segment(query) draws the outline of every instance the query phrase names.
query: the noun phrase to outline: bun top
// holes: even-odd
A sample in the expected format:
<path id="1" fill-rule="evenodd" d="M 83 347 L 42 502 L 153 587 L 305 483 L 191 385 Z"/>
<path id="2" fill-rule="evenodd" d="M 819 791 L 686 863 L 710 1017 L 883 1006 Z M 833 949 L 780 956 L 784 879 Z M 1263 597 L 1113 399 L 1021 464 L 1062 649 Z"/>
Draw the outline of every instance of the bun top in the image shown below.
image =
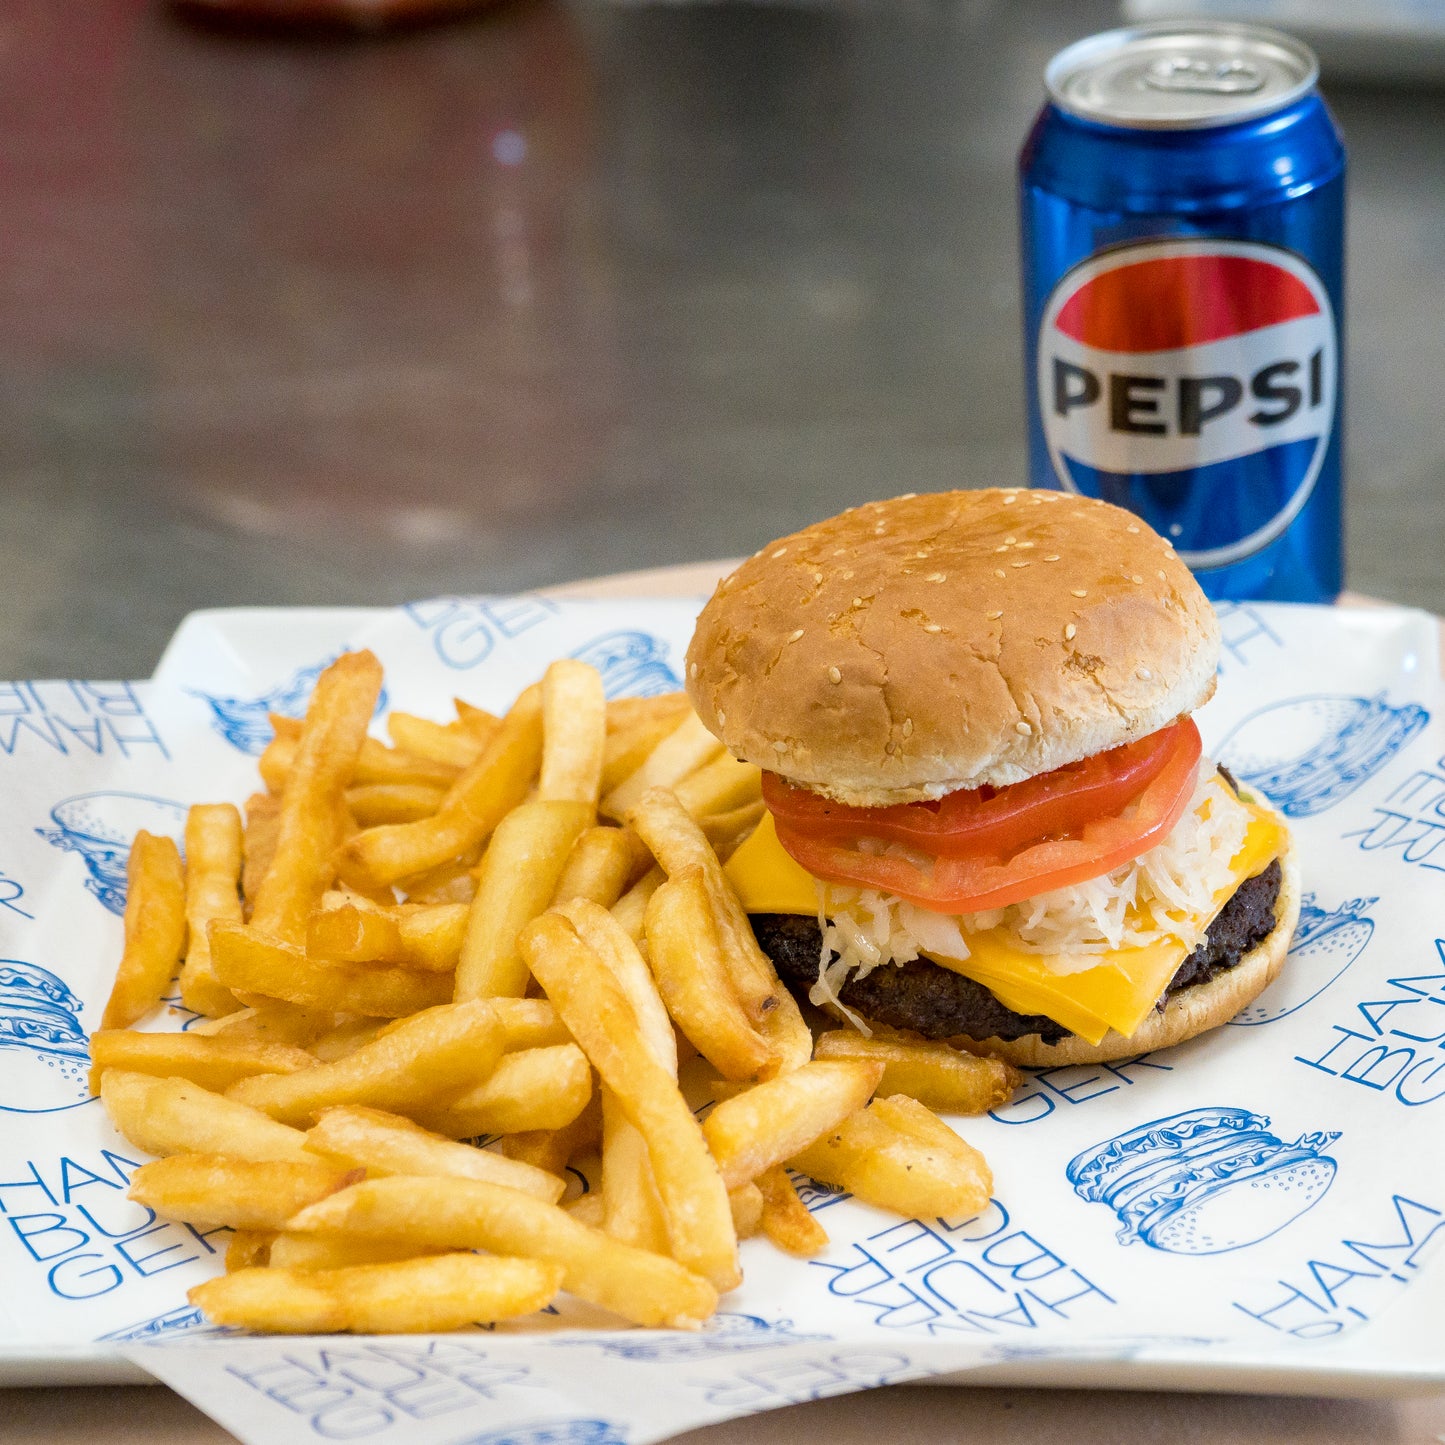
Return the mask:
<path id="1" fill-rule="evenodd" d="M 724 579 L 704 609 L 687 654 L 687 689 L 703 722 L 737 756 L 845 804 L 875 806 L 934 798 L 955 790 L 1011 784 L 1156 731 L 1200 706 L 1213 692 L 1220 636 L 1212 607 L 1172 547 L 1133 514 L 1097 500 L 1051 491 L 989 489 L 905 496 L 856 508 L 771 543 Z"/>

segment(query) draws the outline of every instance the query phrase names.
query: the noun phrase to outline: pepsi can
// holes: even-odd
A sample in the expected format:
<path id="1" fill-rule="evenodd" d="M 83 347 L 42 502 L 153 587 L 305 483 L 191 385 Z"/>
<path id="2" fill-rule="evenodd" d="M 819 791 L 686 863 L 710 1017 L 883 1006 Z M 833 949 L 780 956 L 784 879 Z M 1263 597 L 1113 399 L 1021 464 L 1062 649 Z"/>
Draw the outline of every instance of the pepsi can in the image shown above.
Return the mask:
<path id="1" fill-rule="evenodd" d="M 1341 415 L 1345 148 L 1316 86 L 1317 65 L 1310 50 L 1286 35 L 1247 25 L 1183 22 L 1115 30 L 1077 43 L 1056 56 L 1045 71 L 1048 96 L 1020 160 L 1023 291 L 1031 483 L 1105 498 L 1135 511 L 1175 545 L 1210 597 L 1332 601 L 1342 583 Z"/>

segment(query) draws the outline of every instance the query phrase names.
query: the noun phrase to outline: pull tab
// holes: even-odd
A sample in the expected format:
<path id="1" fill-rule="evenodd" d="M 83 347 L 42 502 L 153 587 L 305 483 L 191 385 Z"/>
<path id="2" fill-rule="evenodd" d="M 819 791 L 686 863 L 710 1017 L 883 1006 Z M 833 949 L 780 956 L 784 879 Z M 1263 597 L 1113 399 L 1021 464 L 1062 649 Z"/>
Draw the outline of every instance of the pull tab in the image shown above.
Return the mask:
<path id="1" fill-rule="evenodd" d="M 1216 62 L 1184 55 L 1177 55 L 1156 60 L 1143 75 L 1143 83 L 1150 88 L 1163 91 L 1227 95 L 1256 93 L 1265 86 L 1265 76 L 1260 68 L 1246 60 L 1233 59 Z"/>

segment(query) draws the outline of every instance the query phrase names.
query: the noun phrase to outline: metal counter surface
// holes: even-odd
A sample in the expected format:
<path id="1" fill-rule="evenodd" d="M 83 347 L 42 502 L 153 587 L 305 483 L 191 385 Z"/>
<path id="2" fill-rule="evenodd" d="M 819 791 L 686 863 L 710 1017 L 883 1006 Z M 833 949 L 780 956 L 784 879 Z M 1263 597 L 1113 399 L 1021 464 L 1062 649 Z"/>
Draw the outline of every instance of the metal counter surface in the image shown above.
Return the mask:
<path id="1" fill-rule="evenodd" d="M 742 551 L 843 505 L 900 491 L 1023 480 L 1013 163 L 1055 48 L 1115 19 L 1111 4 L 975 0 L 819 0 L 812 5 L 617 5 L 528 0 L 460 24 L 375 40 L 299 43 L 198 30 L 146 0 L 11 0 L 0 27 L 6 218 L 0 236 L 0 676 L 145 676 L 182 615 L 203 605 L 393 601 L 452 591 L 504 590 Z M 1330 87 L 1352 154 L 1348 455 L 1350 587 L 1445 612 L 1445 445 L 1436 398 L 1445 364 L 1445 97 Z"/>

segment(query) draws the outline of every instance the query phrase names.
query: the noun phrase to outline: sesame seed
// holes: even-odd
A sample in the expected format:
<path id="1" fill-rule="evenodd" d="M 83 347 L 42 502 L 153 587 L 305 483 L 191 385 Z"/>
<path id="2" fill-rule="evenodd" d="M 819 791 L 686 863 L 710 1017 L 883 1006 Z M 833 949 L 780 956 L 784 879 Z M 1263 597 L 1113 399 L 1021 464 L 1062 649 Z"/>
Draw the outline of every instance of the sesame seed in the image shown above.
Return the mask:
<path id="1" fill-rule="evenodd" d="M 1077 598 L 1083 598 L 1087 596 L 1087 589 L 1080 588 L 1071 589 L 1071 595 Z"/>
<path id="2" fill-rule="evenodd" d="M 1028 736 L 1032 734 L 1033 730 L 1031 725 L 1026 721 L 1021 720 L 1015 724 L 1015 731 L 1021 735 Z"/>
<path id="3" fill-rule="evenodd" d="M 1059 554 L 1047 554 L 1042 558 L 1046 562 L 1055 562 L 1061 559 L 1060 558 Z"/>
<path id="4" fill-rule="evenodd" d="M 1006 575 L 1003 569 L 995 569 L 994 575 L 1000 579 L 1004 579 Z"/>
<path id="5" fill-rule="evenodd" d="M 800 628 L 793 631 L 790 635 L 788 639 L 789 642 L 795 642 L 801 638 L 804 634 L 804 629 Z"/>
<path id="6" fill-rule="evenodd" d="M 1025 541 L 1017 544 L 1020 550 L 1030 549 L 1037 545 L 1032 541 Z"/>
<path id="7" fill-rule="evenodd" d="M 915 558 L 920 560 L 925 559 L 930 555 L 929 549 L 923 549 L 918 551 L 914 554 Z"/>
<path id="8" fill-rule="evenodd" d="M 1137 526 L 1131 524 L 1126 529 L 1126 531 L 1132 534 L 1138 534 L 1140 530 Z"/>
<path id="9" fill-rule="evenodd" d="M 905 739 L 912 736 L 914 725 L 911 718 L 905 718 L 902 728 L 902 734 Z"/>
<path id="10" fill-rule="evenodd" d="M 726 715 L 722 710 L 718 710 L 717 715 L 717 725 L 720 727 L 724 726 L 726 722 Z"/>
<path id="11" fill-rule="evenodd" d="M 926 580 L 932 583 L 942 583 L 947 581 L 947 574 L 943 573 L 932 573 L 927 576 Z"/>
<path id="12" fill-rule="evenodd" d="M 772 745 L 775 751 L 779 753 L 784 753 L 788 751 L 789 746 L 787 742 L 782 740 L 777 740 Z"/>
<path id="13" fill-rule="evenodd" d="M 1015 544 L 1017 539 L 1015 535 L 1008 535 L 1005 539 L 1005 545 L 1011 545 Z"/>
<path id="14" fill-rule="evenodd" d="M 852 606 L 855 608 L 860 608 L 863 604 L 863 599 L 860 597 L 854 597 L 852 600 Z"/>
<path id="15" fill-rule="evenodd" d="M 1010 566 L 1016 569 L 1026 568 L 1030 564 L 1025 560 L 1016 560 L 1010 563 Z"/>
<path id="16" fill-rule="evenodd" d="M 923 630 L 927 633 L 934 634 L 940 633 L 942 629 L 939 624 L 930 623 L 925 625 Z"/>
<path id="17" fill-rule="evenodd" d="M 896 751 L 897 744 L 890 739 L 885 745 L 885 754 L 892 756 Z"/>
<path id="18" fill-rule="evenodd" d="M 841 683 L 842 679 L 842 675 L 840 669 L 835 665 L 828 668 L 828 675 L 831 682 L 836 685 Z"/>
<path id="19" fill-rule="evenodd" d="M 824 579 L 824 574 L 821 572 L 814 572 L 813 577 L 815 584 L 821 584 Z"/>
<path id="20" fill-rule="evenodd" d="M 901 494 L 898 498 L 894 499 L 901 501 L 914 499 L 917 495 L 917 493 L 909 492 L 911 493 Z"/>
<path id="21" fill-rule="evenodd" d="M 1076 635 L 1077 630 L 1075 624 L 1069 622 L 1064 629 L 1064 637 L 1066 641 L 1072 641 Z"/>
<path id="22" fill-rule="evenodd" d="M 1009 550 L 1009 543 L 1004 543 L 994 549 L 995 553 L 1002 553 Z"/>
<path id="23" fill-rule="evenodd" d="M 844 581 L 845 580 L 852 580 L 855 575 L 855 572 L 851 570 L 846 570 L 841 574 Z"/>
<path id="24" fill-rule="evenodd" d="M 1159 580 L 1164 581 L 1166 580 L 1166 576 L 1163 570 L 1159 570 L 1155 573 Z"/>
<path id="25" fill-rule="evenodd" d="M 782 558 L 787 554 L 788 548 L 786 547 L 780 547 L 772 553 L 772 557 L 774 560 Z"/>
<path id="26" fill-rule="evenodd" d="M 997 620 L 1002 618 L 1003 614 L 1002 610 L 995 610 L 987 613 L 985 617 L 989 620 Z"/>
<path id="27" fill-rule="evenodd" d="M 1136 585 L 1141 585 L 1143 580 L 1141 576 L 1137 574 L 1133 574 L 1130 578 L 1131 582 Z"/>
<path id="28" fill-rule="evenodd" d="M 698 663 L 694 662 L 689 665 L 689 673 L 691 677 L 696 678 L 699 672 L 699 668 Z"/>
<path id="29" fill-rule="evenodd" d="M 1141 668 L 1137 670 L 1136 676 L 1141 680 L 1147 681 L 1152 679 L 1152 674 L 1150 670 L 1146 668 Z"/>
<path id="30" fill-rule="evenodd" d="M 1012 493 L 1003 497 L 1003 505 L 1013 505 L 1016 499 Z"/>

